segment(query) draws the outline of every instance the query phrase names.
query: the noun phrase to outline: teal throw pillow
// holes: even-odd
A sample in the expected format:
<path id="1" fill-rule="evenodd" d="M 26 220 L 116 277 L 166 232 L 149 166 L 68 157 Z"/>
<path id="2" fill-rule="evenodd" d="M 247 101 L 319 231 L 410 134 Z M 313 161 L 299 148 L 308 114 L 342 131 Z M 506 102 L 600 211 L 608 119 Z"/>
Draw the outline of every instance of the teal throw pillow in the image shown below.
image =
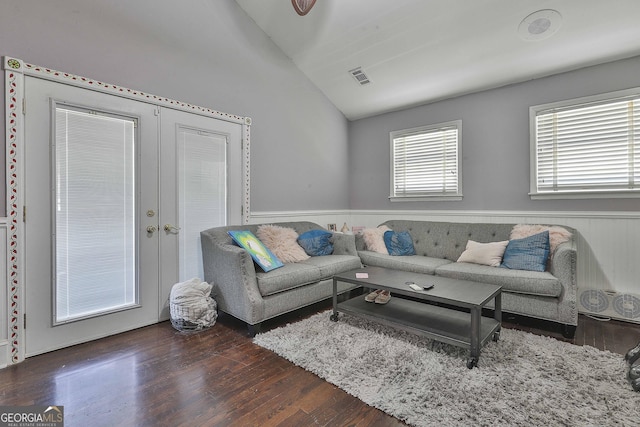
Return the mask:
<path id="1" fill-rule="evenodd" d="M 333 246 L 331 242 L 332 233 L 321 229 L 314 229 L 301 234 L 297 240 L 298 244 L 303 248 L 308 255 L 313 256 L 323 256 L 332 254 L 334 250 Z"/>
<path id="2" fill-rule="evenodd" d="M 545 270 L 550 251 L 549 230 L 544 232 L 520 239 L 510 240 L 504 253 L 502 263 L 500 267 L 504 268 L 521 270 L 538 271 L 543 272 Z"/>
<path id="3" fill-rule="evenodd" d="M 385 245 L 389 254 L 395 256 L 404 256 L 415 255 L 415 251 L 410 233 L 406 231 L 402 232 L 390 231 L 385 232 L 383 237 Z"/>
<path id="4" fill-rule="evenodd" d="M 228 233 L 235 243 L 246 250 L 251 256 L 257 265 L 261 267 L 266 272 L 282 267 L 284 264 L 249 230 L 244 230 L 242 231 L 228 231 Z"/>

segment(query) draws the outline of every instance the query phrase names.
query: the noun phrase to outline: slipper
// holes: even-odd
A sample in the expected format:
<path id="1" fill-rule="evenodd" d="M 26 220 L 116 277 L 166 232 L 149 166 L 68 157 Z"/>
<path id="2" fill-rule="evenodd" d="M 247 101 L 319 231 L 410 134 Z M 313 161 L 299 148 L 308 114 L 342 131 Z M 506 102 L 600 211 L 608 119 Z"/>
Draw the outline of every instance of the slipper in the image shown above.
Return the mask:
<path id="1" fill-rule="evenodd" d="M 375 303 L 378 304 L 387 304 L 389 301 L 391 297 L 390 292 L 388 291 L 382 291 L 375 299 Z"/>
<path id="2" fill-rule="evenodd" d="M 379 294 L 383 291 L 378 289 L 370 293 L 366 296 L 365 297 L 365 301 L 368 302 L 374 302 L 379 295 Z"/>

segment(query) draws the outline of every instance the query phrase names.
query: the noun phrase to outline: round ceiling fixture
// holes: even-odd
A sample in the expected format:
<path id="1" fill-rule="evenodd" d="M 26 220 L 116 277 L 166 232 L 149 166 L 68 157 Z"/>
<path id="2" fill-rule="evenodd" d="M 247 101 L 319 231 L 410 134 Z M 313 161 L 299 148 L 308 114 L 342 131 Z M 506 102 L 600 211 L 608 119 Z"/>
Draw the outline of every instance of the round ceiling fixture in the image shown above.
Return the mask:
<path id="1" fill-rule="evenodd" d="M 560 13 L 555 10 L 549 9 L 543 9 L 535 12 L 527 16 L 520 24 L 518 28 L 518 34 L 523 40 L 530 41 L 534 41 L 546 39 L 555 33 L 560 28 L 562 20 Z"/>

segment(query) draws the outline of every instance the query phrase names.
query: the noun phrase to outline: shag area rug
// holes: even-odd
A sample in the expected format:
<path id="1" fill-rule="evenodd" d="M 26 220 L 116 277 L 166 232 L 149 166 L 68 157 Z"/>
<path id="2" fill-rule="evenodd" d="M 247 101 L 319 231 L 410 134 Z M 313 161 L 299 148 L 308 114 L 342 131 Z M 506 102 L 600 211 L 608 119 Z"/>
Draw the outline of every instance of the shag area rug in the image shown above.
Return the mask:
<path id="1" fill-rule="evenodd" d="M 343 314 L 338 322 L 329 320 L 330 310 L 306 319 L 256 336 L 253 343 L 270 350 L 333 384 L 370 405 L 414 426 L 447 426 L 470 425 L 495 426 L 640 426 L 640 394 L 633 391 L 626 380 L 626 367 L 622 356 L 587 346 L 577 346 L 551 338 L 511 329 L 502 329 L 499 342 L 490 342 L 482 349 L 478 366 L 470 371 L 466 366 L 467 350 Z"/>

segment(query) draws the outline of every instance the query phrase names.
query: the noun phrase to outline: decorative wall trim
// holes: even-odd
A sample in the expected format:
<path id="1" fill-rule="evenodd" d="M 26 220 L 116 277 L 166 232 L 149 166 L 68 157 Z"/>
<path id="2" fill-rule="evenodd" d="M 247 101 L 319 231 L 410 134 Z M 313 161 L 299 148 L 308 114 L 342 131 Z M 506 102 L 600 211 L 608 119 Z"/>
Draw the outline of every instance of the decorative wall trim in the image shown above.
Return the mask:
<path id="1" fill-rule="evenodd" d="M 8 342 L 10 350 L 10 363 L 18 363 L 24 359 L 24 332 L 21 319 L 24 312 L 24 278 L 23 245 L 24 233 L 22 219 L 24 162 L 23 164 L 24 128 L 23 104 L 24 100 L 24 76 L 35 77 L 151 104 L 214 118 L 242 125 L 243 175 L 243 190 L 242 223 L 248 223 L 250 216 L 250 132 L 252 118 L 230 114 L 119 86 L 27 63 L 19 59 L 4 56 L 1 67 L 5 70 L 5 123 L 6 135 L 7 235 L 6 239 L 7 281 L 7 300 L 4 305 L 8 308 Z"/>
<path id="2" fill-rule="evenodd" d="M 105 83 L 95 80 L 27 63 L 15 58 L 6 58 L 5 62 L 7 66 L 16 69 L 21 69 L 13 66 L 17 63 L 22 65 L 24 75 L 37 77 L 106 93 L 152 104 L 216 118 L 223 120 L 250 126 L 252 120 L 247 117 L 226 113 L 203 107 L 151 94 L 146 93 L 115 85 Z M 12 66 L 8 63 L 15 64 Z"/>
<path id="3" fill-rule="evenodd" d="M 5 72 L 5 122 L 6 144 L 6 186 L 8 231 L 6 237 L 6 253 L 4 258 L 7 263 L 6 285 L 8 289 L 6 305 L 8 314 L 8 337 L 11 363 L 16 363 L 22 360 L 23 356 L 21 349 L 22 325 L 20 319 L 22 308 L 22 272 L 23 266 L 20 259 L 20 252 L 22 248 L 22 223 L 20 217 L 20 207 L 22 203 L 22 189 L 19 177 L 21 173 L 22 161 L 21 163 L 24 129 L 24 123 L 22 111 L 23 94 L 24 90 L 23 79 L 24 66 L 21 61 L 11 58 L 7 58 L 3 61 Z"/>

